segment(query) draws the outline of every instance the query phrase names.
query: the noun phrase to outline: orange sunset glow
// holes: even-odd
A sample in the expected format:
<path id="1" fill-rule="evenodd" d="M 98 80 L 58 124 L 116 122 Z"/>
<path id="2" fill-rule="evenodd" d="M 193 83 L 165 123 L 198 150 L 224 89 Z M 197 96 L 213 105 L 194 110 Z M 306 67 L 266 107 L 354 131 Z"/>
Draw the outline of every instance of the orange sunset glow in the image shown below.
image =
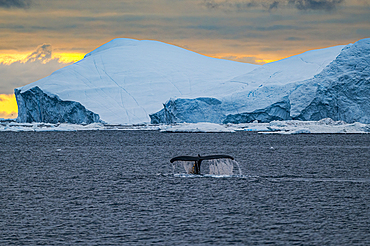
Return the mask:
<path id="1" fill-rule="evenodd" d="M 27 52 L 25 53 L 4 53 L 0 54 L 0 64 L 9 65 L 16 62 L 23 63 L 27 62 L 27 58 L 28 58 L 31 52 Z M 80 60 L 83 59 L 83 58 L 85 54 L 83 53 L 53 53 L 51 59 L 56 59 L 61 63 L 65 63 L 67 64 L 75 62 Z"/>
<path id="2" fill-rule="evenodd" d="M 18 113 L 18 109 L 16 99 L 14 94 L 0 94 L 0 118 L 6 118 L 13 119 L 17 117 Z M 61 53 L 55 52 L 49 59 L 45 59 L 45 55 L 41 54 L 38 60 L 40 60 L 39 66 L 42 70 L 43 63 L 44 65 L 52 60 L 54 60 L 61 64 L 61 66 L 67 65 L 83 59 L 85 53 L 68 53 L 70 52 Z M 32 54 L 32 52 L 23 52 L 21 53 L 11 52 L 0 54 L 0 65 L 11 68 L 11 65 L 16 63 L 19 65 L 24 64 L 30 61 L 30 57 Z M 34 82 L 32 79 L 28 82 Z"/>
<path id="3" fill-rule="evenodd" d="M 9 94 L 0 94 L 0 118 L 16 118 L 18 114 L 18 109 L 15 97 L 15 95 L 13 94 L 7 95 Z"/>

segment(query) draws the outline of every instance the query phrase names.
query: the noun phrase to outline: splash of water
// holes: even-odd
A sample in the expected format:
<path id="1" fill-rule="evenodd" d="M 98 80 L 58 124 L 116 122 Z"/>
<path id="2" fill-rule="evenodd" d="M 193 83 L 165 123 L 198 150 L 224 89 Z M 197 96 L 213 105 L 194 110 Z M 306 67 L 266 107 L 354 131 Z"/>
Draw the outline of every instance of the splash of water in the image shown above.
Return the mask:
<path id="1" fill-rule="evenodd" d="M 185 170 L 187 174 L 189 174 L 193 173 L 193 168 L 194 162 L 186 161 L 181 161 L 181 163 Z"/>
<path id="2" fill-rule="evenodd" d="M 233 173 L 233 164 L 231 163 L 227 163 L 226 161 L 222 160 L 214 160 L 210 161 L 212 162 L 209 166 L 209 174 L 218 175 L 232 175 Z"/>
<path id="3" fill-rule="evenodd" d="M 191 174 L 192 172 L 194 162 L 186 161 L 178 161 L 173 163 L 172 162 L 173 172 L 174 174 L 178 171 L 176 167 L 178 166 L 182 166 L 187 174 Z"/>
<path id="4" fill-rule="evenodd" d="M 241 170 L 239 164 L 235 160 L 225 159 L 217 159 L 209 161 L 211 162 L 209 166 L 209 174 L 214 175 L 233 175 L 234 173 L 234 168 L 237 167 L 239 172 L 239 175 L 242 175 Z"/>
<path id="5" fill-rule="evenodd" d="M 206 160 L 202 162 L 201 167 L 201 172 L 203 175 L 207 175 L 226 176 L 238 175 L 242 176 L 242 173 L 238 162 L 234 160 L 228 159 L 216 159 L 212 160 Z M 173 174 L 179 174 L 184 172 L 180 170 L 184 170 L 186 174 L 193 174 L 193 170 L 194 162 L 192 161 L 177 161 L 172 164 L 173 170 Z"/>

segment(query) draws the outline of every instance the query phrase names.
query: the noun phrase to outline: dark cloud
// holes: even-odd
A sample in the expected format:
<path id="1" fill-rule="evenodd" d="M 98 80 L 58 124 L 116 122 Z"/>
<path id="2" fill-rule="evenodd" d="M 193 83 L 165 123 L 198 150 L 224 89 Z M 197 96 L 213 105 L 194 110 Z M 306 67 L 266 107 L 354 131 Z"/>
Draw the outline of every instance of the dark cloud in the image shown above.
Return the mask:
<path id="1" fill-rule="evenodd" d="M 277 9 L 279 5 L 279 2 L 278 1 L 274 1 L 274 2 L 270 4 L 269 9 L 270 11 L 274 9 Z"/>
<path id="2" fill-rule="evenodd" d="M 0 8 L 22 8 L 24 9 L 29 8 L 31 4 L 31 0 L 0 0 Z"/>
<path id="3" fill-rule="evenodd" d="M 0 94 L 12 94 L 15 88 L 26 85 L 49 75 L 53 72 L 70 64 L 60 63 L 57 58 L 52 58 L 52 46 L 48 44 L 41 45 L 24 60 L 15 62 L 10 64 L 6 64 L 0 63 L 0 72 L 2 79 L 0 85 Z"/>
<path id="4" fill-rule="evenodd" d="M 271 47 L 261 48 L 261 51 L 265 51 L 269 52 L 274 51 L 280 51 L 285 49 L 281 47 L 276 47 L 275 46 Z"/>
<path id="5" fill-rule="evenodd" d="M 289 4 L 293 4 L 297 9 L 302 10 L 321 10 L 330 11 L 336 8 L 336 7 L 344 2 L 344 0 L 289 0 Z"/>
<path id="6" fill-rule="evenodd" d="M 305 30 L 313 28 L 308 26 L 303 27 L 305 26 L 286 25 L 273 25 L 269 26 L 265 26 L 251 27 L 252 30 L 261 31 L 272 31 L 289 30 Z"/>
<path id="7" fill-rule="evenodd" d="M 253 1 L 234 1 L 224 0 L 220 1 L 210 0 L 204 0 L 203 3 L 203 5 L 209 9 L 220 9 L 226 11 L 231 11 L 233 10 L 242 11 L 246 9 L 255 8 L 260 6 L 260 3 L 257 2 L 252 0 Z"/>
<path id="8" fill-rule="evenodd" d="M 284 40 L 289 41 L 298 41 L 305 40 L 305 39 L 297 37 L 289 37 Z"/>
<path id="9" fill-rule="evenodd" d="M 37 49 L 26 58 L 26 61 L 29 62 L 39 61 L 44 62 L 50 60 L 52 57 L 52 46 L 49 44 L 42 44 L 44 45 L 40 45 Z"/>
<path id="10" fill-rule="evenodd" d="M 249 2 L 243 2 L 235 3 L 235 7 L 239 9 L 247 8 L 251 8 L 259 6 L 257 5 L 259 4 L 253 1 Z"/>
<path id="11" fill-rule="evenodd" d="M 223 0 L 203 0 L 203 5 L 210 9 L 218 9 L 226 11 L 245 11 L 252 8 L 258 8 L 270 11 L 285 7 L 288 8 L 292 7 L 302 11 L 313 10 L 321 10 L 330 11 L 335 9 L 336 7 L 344 2 L 344 0 L 262 0 L 258 1 L 252 0 L 241 0 L 237 1 Z"/>

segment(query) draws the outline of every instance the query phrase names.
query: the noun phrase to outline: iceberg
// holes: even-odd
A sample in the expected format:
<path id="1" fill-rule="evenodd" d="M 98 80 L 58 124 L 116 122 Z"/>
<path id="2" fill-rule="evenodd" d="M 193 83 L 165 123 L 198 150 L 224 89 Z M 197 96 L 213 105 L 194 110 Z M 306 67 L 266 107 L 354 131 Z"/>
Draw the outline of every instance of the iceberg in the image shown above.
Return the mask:
<path id="1" fill-rule="evenodd" d="M 240 90 L 228 95 L 216 98 L 208 98 L 208 102 L 217 99 L 217 106 L 199 102 L 199 98 L 191 99 L 171 99 L 164 104 L 164 108 L 151 116 L 152 123 L 171 123 L 194 122 L 194 116 L 198 117 L 199 122 L 226 123 L 246 123 L 256 121 L 268 123 L 272 121 L 285 120 L 318 121 L 325 118 L 330 118 L 336 121 L 344 121 L 348 123 L 360 122 L 366 124 L 370 123 L 370 39 L 363 39 L 353 44 L 309 52 L 266 65 L 256 69 L 245 75 L 232 79 L 230 83 L 238 82 L 245 85 Z"/>
<path id="2" fill-rule="evenodd" d="M 20 88 L 15 89 L 19 110 L 18 122 L 55 122 L 48 120 L 56 118 L 43 115 L 49 111 L 55 112 L 64 107 L 56 102 L 44 104 L 46 95 L 52 98 L 59 98 L 58 102 L 62 104 L 66 101 L 75 102 L 84 107 L 88 115 L 92 113 L 100 116 L 91 118 L 95 122 L 103 121 L 112 124 L 136 124 L 150 121 L 149 115 L 159 111 L 168 98 L 178 97 L 193 98 L 204 96 L 213 97 L 220 97 L 226 92 L 233 92 L 237 88 L 224 83 L 224 82 L 236 76 L 241 75 L 260 66 L 255 65 L 207 57 L 175 46 L 156 41 L 125 39 L 127 38 L 117 38 L 89 53 L 80 61 L 64 68 L 58 70 L 49 76 Z M 68 118 L 61 117 L 62 122 L 72 123 L 81 121 L 81 110 L 79 114 Z M 43 93 L 28 93 L 37 87 Z M 36 110 L 40 107 L 44 110 Z"/>
<path id="3" fill-rule="evenodd" d="M 30 122 L 87 124 L 94 123 L 121 124 L 162 124 L 195 123 L 234 124 L 255 122 L 266 123 L 277 121 L 318 121 L 325 118 L 350 123 L 358 122 L 366 124 L 370 123 L 370 105 L 369 101 L 370 89 L 370 39 L 363 39 L 353 44 L 338 46 L 310 51 L 262 66 L 207 57 L 172 45 L 154 41 L 119 38 L 115 39 L 87 54 L 83 60 L 57 71 L 45 78 L 15 90 L 19 110 L 18 123 Z"/>

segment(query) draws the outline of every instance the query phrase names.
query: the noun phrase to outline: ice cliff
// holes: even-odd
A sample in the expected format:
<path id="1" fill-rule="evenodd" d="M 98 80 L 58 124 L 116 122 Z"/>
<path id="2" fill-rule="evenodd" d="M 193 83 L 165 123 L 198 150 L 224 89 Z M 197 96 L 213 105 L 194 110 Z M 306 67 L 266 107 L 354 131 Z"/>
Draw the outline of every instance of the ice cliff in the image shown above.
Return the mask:
<path id="1" fill-rule="evenodd" d="M 194 122 L 198 121 L 218 123 L 245 123 L 257 120 L 261 122 L 270 122 L 274 120 L 320 120 L 326 118 L 330 118 L 334 120 L 340 120 L 350 123 L 355 122 L 370 123 L 370 39 L 365 39 L 344 47 L 334 59 L 330 60 L 328 56 L 326 61 L 318 69 L 323 69 L 311 78 L 301 80 L 302 72 L 294 73 L 298 69 L 293 61 L 302 60 L 311 66 L 315 64 L 301 55 L 263 66 L 245 75 L 230 80 L 230 82 L 238 81 L 245 84 L 245 88 L 229 95 L 217 99 L 217 105 L 199 102 L 199 99 L 172 99 L 167 102 L 162 110 L 151 115 L 152 123 Z M 207 99 L 212 102 L 212 97 Z M 305 70 L 303 66 L 302 73 Z"/>
<path id="2" fill-rule="evenodd" d="M 304 81 L 299 85 L 295 89 L 289 96 L 291 107 L 290 116 L 295 119 L 304 120 L 319 120 L 325 118 L 330 118 L 334 120 L 342 120 L 348 123 L 357 122 L 366 123 L 370 123 L 370 39 L 366 39 L 356 42 L 355 44 L 346 46 L 335 60 L 319 74 L 312 79 Z"/>
<path id="3" fill-rule="evenodd" d="M 19 90 L 15 89 L 15 94 L 17 101 L 19 110 L 18 115 L 19 115 L 17 121 L 25 123 L 39 122 L 56 123 L 67 123 L 80 124 L 85 123 L 87 124 L 101 122 L 99 115 L 87 110 L 84 106 L 77 102 L 73 101 L 64 101 L 54 95 L 48 95 L 42 91 L 39 87 L 36 86 L 22 93 Z"/>
<path id="4" fill-rule="evenodd" d="M 130 39 L 115 39 L 87 54 L 83 60 L 57 71 L 45 78 L 15 90 L 19 111 L 18 122 L 56 122 L 79 123 L 105 122 L 113 124 L 160 123 L 188 122 L 239 123 L 256 121 L 265 122 L 294 119 L 305 120 L 317 120 L 328 118 L 350 122 L 358 121 L 364 123 L 370 123 L 369 114 L 369 59 L 370 39 L 361 40 L 352 45 L 339 46 L 311 51 L 262 66 L 211 58 L 171 45 L 155 41 L 142 41 Z"/>

